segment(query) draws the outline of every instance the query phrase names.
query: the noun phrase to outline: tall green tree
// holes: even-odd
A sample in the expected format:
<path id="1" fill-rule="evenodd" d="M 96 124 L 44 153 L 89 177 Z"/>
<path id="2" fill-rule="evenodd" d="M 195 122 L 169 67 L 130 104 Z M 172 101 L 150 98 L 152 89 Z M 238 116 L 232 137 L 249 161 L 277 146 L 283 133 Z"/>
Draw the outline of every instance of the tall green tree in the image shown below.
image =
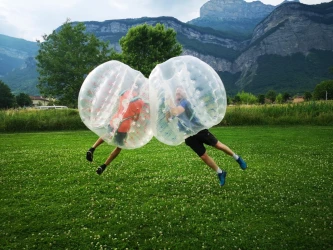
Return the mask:
<path id="1" fill-rule="evenodd" d="M 276 102 L 280 104 L 284 103 L 283 102 L 283 96 L 280 92 L 279 94 L 277 94 L 276 98 Z"/>
<path id="2" fill-rule="evenodd" d="M 276 92 L 273 90 L 269 90 L 266 94 L 266 98 L 270 100 L 271 100 L 272 104 L 276 99 L 276 95 L 277 96 Z"/>
<path id="3" fill-rule="evenodd" d="M 238 94 L 234 96 L 233 101 L 234 104 L 241 104 L 241 99 L 239 95 Z"/>
<path id="4" fill-rule="evenodd" d="M 24 93 L 20 93 L 14 98 L 16 98 L 16 102 L 18 106 L 22 107 L 27 106 L 31 106 L 33 103 L 29 95 Z"/>
<path id="5" fill-rule="evenodd" d="M 325 81 L 320 82 L 322 83 L 317 84 L 314 90 L 313 94 L 313 98 L 316 100 L 326 100 L 326 96 L 328 100 L 332 100 L 333 98 L 333 80 L 327 80 Z"/>
<path id="6" fill-rule="evenodd" d="M 138 70 L 147 77 L 148 77 L 155 66 L 173 57 L 178 56 L 182 53 L 182 45 L 177 41 L 175 29 L 169 28 L 165 28 L 163 24 L 158 23 L 155 27 L 147 24 L 138 25 L 129 29 L 127 34 L 119 40 L 122 50 L 122 61 L 134 69 Z"/>
<path id="7" fill-rule="evenodd" d="M 0 109 L 12 108 L 14 106 L 15 102 L 15 98 L 13 94 L 12 94 L 10 89 L 1 79 L 0 81 Z"/>
<path id="8" fill-rule="evenodd" d="M 264 94 L 259 94 L 257 97 L 259 105 L 260 104 L 265 104 L 265 95 Z"/>
<path id="9" fill-rule="evenodd" d="M 242 104 L 254 104 L 258 102 L 258 100 L 256 96 L 250 93 L 249 93 L 242 91 L 242 92 L 237 94 L 240 98 Z"/>
<path id="10" fill-rule="evenodd" d="M 291 95 L 287 92 L 286 92 L 282 95 L 283 99 L 283 102 L 287 102 L 291 97 Z"/>
<path id="11" fill-rule="evenodd" d="M 311 92 L 306 91 L 305 93 L 304 91 L 304 99 L 307 101 L 311 100 L 312 96 Z"/>
<path id="12" fill-rule="evenodd" d="M 44 42 L 38 41 L 39 49 L 37 57 L 37 69 L 39 73 L 39 82 L 37 86 L 43 95 L 58 98 L 61 103 L 76 108 L 78 95 L 85 76 L 97 66 L 117 56 L 116 52 L 110 48 L 108 42 L 104 42 L 97 39 L 95 35 L 85 33 L 85 27 L 84 23 L 71 24 L 68 18 L 57 33 L 55 30 L 51 35 L 43 35 Z"/>

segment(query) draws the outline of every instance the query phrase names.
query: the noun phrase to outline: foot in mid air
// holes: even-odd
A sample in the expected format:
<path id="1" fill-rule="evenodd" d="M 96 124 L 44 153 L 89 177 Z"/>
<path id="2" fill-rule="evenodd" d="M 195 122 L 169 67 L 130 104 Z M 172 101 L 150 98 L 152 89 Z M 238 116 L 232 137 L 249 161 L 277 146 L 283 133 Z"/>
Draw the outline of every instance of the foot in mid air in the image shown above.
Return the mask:
<path id="1" fill-rule="evenodd" d="M 90 148 L 86 153 L 86 159 L 90 162 L 94 161 L 93 160 L 93 154 L 95 149 L 94 148 Z"/>
<path id="2" fill-rule="evenodd" d="M 107 166 L 104 164 L 99 167 L 98 168 L 96 171 L 97 174 L 100 175 L 103 173 Z"/>
<path id="3" fill-rule="evenodd" d="M 247 168 L 247 165 L 245 161 L 239 156 L 239 157 L 237 161 L 243 171 L 244 170 Z"/>
<path id="4" fill-rule="evenodd" d="M 220 186 L 223 186 L 225 183 L 225 181 L 227 173 L 226 171 L 221 172 L 223 173 L 219 173 L 217 174 L 220 184 Z"/>

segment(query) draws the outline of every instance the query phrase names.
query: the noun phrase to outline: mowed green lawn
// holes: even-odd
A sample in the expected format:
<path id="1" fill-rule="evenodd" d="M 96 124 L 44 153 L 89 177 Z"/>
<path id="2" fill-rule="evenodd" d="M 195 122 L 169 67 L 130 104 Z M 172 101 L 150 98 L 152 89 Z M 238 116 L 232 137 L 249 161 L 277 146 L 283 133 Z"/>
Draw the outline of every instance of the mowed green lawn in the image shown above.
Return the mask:
<path id="1" fill-rule="evenodd" d="M 97 138 L 91 131 L 36 133 L 0 134 L 0 185 L 0 249 L 189 249 L 333 249 L 333 127 L 225 127 L 210 129 L 217 137 L 245 159 L 250 167 L 243 172 L 234 160 L 221 152 L 209 147 L 208 152 L 228 174 L 225 187 L 220 187 L 216 176 L 185 144 L 175 147 L 165 145 L 154 139 L 141 149 L 125 150 L 100 177 L 94 172 L 114 147 L 105 144 L 95 151 L 95 163 L 85 161 L 85 152 Z"/>

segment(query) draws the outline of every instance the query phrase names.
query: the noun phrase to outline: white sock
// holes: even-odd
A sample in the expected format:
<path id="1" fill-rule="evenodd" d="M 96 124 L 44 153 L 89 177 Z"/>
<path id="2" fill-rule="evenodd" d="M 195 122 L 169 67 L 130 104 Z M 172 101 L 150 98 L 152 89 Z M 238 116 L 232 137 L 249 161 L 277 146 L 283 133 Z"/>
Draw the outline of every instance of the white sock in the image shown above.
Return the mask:
<path id="1" fill-rule="evenodd" d="M 216 172 L 218 173 L 218 174 L 223 172 L 219 167 Z"/>
<path id="2" fill-rule="evenodd" d="M 239 158 L 240 157 L 236 154 L 232 154 L 234 155 L 232 157 L 237 161 Z"/>

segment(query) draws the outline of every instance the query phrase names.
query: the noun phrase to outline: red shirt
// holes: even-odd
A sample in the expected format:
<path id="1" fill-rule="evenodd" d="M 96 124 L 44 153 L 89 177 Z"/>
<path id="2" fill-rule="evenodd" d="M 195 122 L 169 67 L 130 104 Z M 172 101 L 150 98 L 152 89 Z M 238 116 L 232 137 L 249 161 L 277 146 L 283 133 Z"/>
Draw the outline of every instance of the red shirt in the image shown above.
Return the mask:
<path id="1" fill-rule="evenodd" d="M 138 120 L 144 103 L 140 98 L 136 97 L 130 99 L 131 95 L 130 96 L 130 91 L 126 91 L 120 98 L 119 100 L 120 102 L 119 106 L 118 111 L 113 117 L 110 122 L 111 127 L 115 128 L 119 132 L 123 132 L 125 133 L 129 131 L 131 126 L 131 123 Z M 117 128 L 118 125 L 118 130 Z"/>

